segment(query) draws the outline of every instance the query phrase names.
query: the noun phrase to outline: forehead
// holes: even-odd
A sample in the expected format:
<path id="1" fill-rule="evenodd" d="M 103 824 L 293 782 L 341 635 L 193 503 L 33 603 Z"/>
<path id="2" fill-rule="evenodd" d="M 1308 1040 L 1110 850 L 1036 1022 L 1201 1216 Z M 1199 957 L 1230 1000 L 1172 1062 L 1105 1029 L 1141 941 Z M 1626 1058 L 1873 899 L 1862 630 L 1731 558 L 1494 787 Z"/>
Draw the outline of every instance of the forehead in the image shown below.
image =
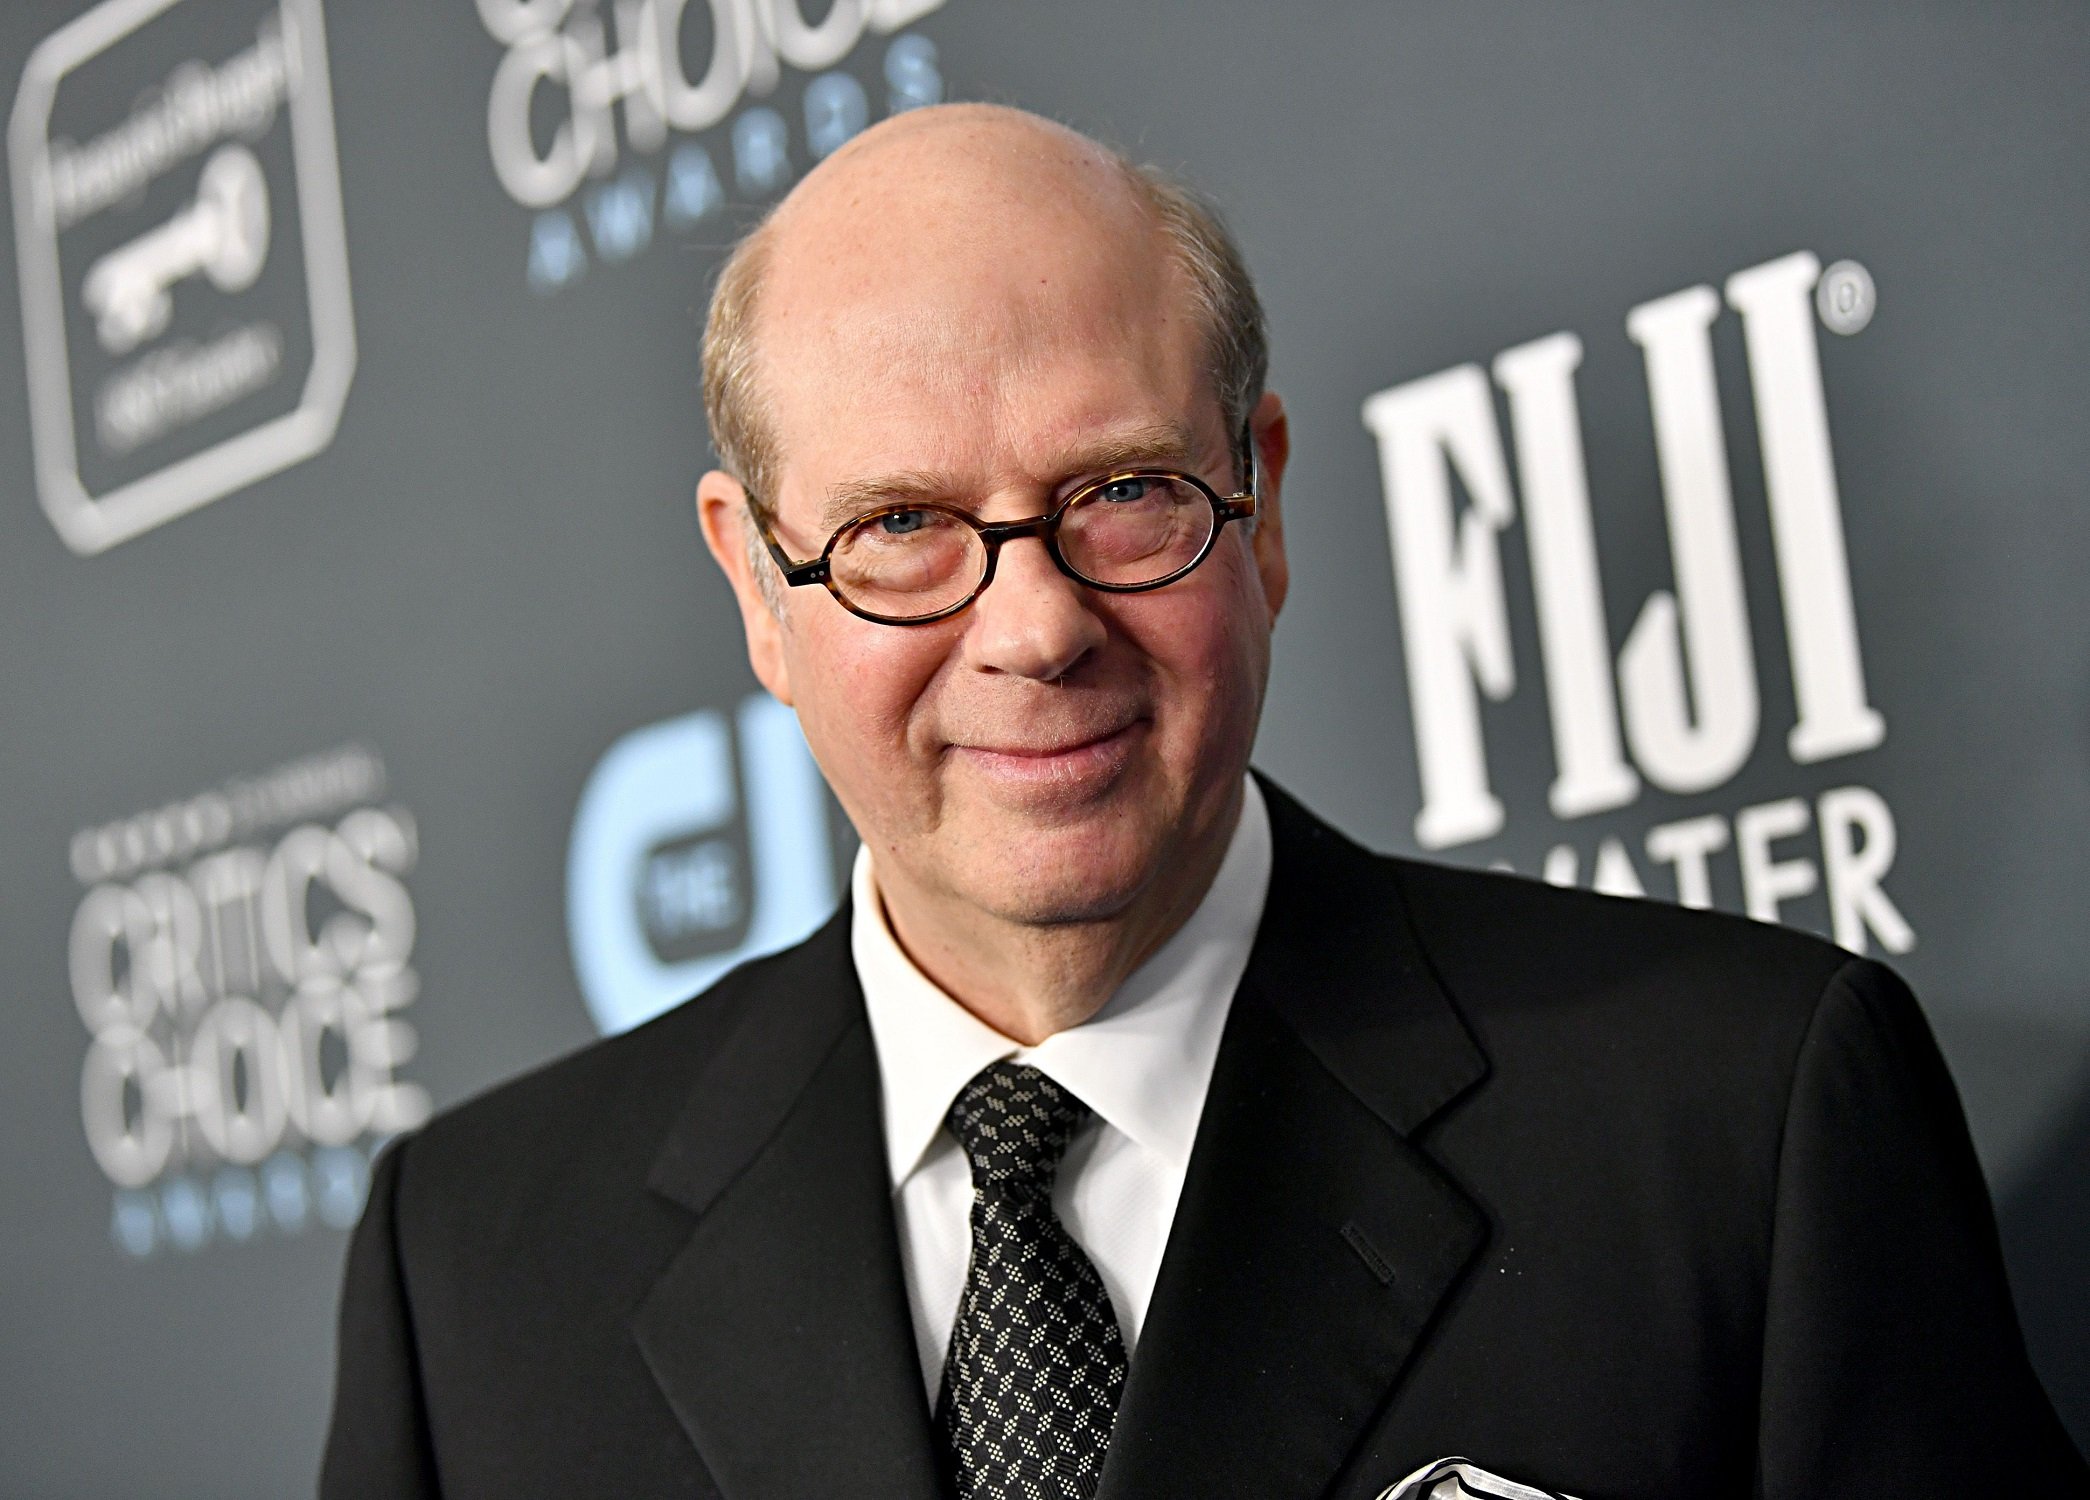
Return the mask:
<path id="1" fill-rule="evenodd" d="M 1202 389 L 1204 334 L 1185 275 L 1165 235 L 1141 208 L 1065 199 L 941 203 L 903 192 L 889 205 L 859 203 L 841 224 L 794 225 L 774 249 L 758 313 L 757 372 L 778 450 L 784 492 L 885 468 L 939 469 L 970 480 L 1017 470 L 1107 429 L 1192 422 Z"/>

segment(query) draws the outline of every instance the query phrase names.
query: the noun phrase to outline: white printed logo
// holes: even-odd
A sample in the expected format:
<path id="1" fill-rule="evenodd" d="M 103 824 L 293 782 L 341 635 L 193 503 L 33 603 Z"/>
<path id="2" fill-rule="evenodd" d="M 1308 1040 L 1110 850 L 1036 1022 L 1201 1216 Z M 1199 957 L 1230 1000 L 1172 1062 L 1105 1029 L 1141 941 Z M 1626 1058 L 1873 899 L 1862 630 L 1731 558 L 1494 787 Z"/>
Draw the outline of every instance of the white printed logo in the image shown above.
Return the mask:
<path id="1" fill-rule="evenodd" d="M 1500 543 L 1519 516 L 1493 388 L 1507 398 L 1556 769 L 1545 799 L 1555 819 L 1569 821 L 1628 807 L 1648 784 L 1679 797 L 1711 793 L 1738 775 L 1760 742 L 1762 702 L 1711 340 L 1723 297 L 1701 284 L 1632 308 L 1624 330 L 1643 357 L 1675 585 L 1647 597 L 1613 662 L 1574 381 L 1585 350 L 1575 334 L 1559 332 L 1502 352 L 1487 371 L 1471 363 L 1373 394 L 1362 416 L 1379 447 L 1423 798 L 1414 833 L 1425 850 L 1472 844 L 1503 832 L 1509 811 L 1492 783 L 1483 738 L 1483 699 L 1502 703 L 1517 690 Z M 1864 267 L 1798 252 L 1729 276 L 1723 301 L 1739 315 L 1751 383 L 1795 714 L 1783 740 L 1791 763 L 1803 767 L 1879 747 L 1887 724 L 1866 690 L 1815 327 L 1816 315 L 1838 333 L 1855 334 L 1872 318 L 1875 290 Z M 1894 825 L 1885 800 L 1864 786 L 1826 790 L 1812 806 L 1796 797 L 1662 824 L 1645 835 L 1648 860 L 1672 866 L 1678 901 L 1714 905 L 1711 857 L 1733 844 L 1743 909 L 1776 920 L 1784 904 L 1824 887 L 1833 935 L 1848 947 L 1906 951 L 1915 936 L 1879 883 L 1894 856 Z M 1593 884 L 1614 893 L 1645 894 L 1645 884 L 1622 840 L 1608 837 L 1596 853 Z M 1559 844 L 1545 858 L 1546 878 L 1572 884 L 1581 865 L 1573 844 Z M 1777 857 L 1771 844 L 1818 828 L 1821 860 Z"/>
<path id="2" fill-rule="evenodd" d="M 427 1091 L 399 1075 L 416 1051 L 416 1031 L 406 1018 L 420 991 L 412 956 L 418 923 L 407 881 L 418 860 L 417 824 L 408 810 L 384 799 L 384 766 L 368 749 L 349 747 L 227 783 L 182 801 L 78 832 L 71 844 L 72 872 L 84 888 L 67 943 L 73 1003 L 91 1038 L 80 1074 L 80 1106 L 88 1147 L 115 1190 L 110 1231 L 117 1247 L 136 1257 L 354 1222 L 362 1207 L 371 1153 L 391 1134 L 419 1126 L 430 1113 Z"/>
<path id="3" fill-rule="evenodd" d="M 629 262 L 652 243 L 657 228 L 690 231 L 734 200 L 758 204 L 778 197 L 807 165 L 826 156 L 868 125 L 879 101 L 889 116 L 944 98 L 936 47 L 925 35 L 901 29 L 941 8 L 946 0 L 830 0 L 818 24 L 806 22 L 802 0 L 476 0 L 487 33 L 506 49 L 495 71 L 487 102 L 487 141 L 496 178 L 515 203 L 534 211 L 525 266 L 533 290 L 552 294 L 575 282 L 592 262 Z M 858 78 L 852 58 L 866 36 L 892 36 L 881 51 L 882 88 Z M 794 104 L 779 92 L 790 75 L 807 75 Z M 579 216 L 565 207 L 578 194 Z"/>
<path id="4" fill-rule="evenodd" d="M 107 0 L 39 44 L 27 63 L 9 131 L 36 476 L 40 500 L 63 541 L 78 554 L 96 553 L 319 452 L 332 440 L 356 362 L 321 0 Z"/>

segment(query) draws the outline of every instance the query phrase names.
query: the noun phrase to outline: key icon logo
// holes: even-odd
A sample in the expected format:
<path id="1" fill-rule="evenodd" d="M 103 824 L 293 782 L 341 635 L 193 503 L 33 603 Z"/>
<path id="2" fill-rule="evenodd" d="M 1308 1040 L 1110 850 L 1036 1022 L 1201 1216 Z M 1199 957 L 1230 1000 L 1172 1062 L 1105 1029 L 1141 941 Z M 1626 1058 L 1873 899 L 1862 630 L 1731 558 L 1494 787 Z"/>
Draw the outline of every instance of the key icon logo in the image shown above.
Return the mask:
<path id="1" fill-rule="evenodd" d="M 355 347 L 321 0 L 104 0 L 45 39 L 28 59 L 8 127 L 37 494 L 60 538 L 76 553 L 89 556 L 319 453 L 332 441 L 355 365 Z"/>
<path id="2" fill-rule="evenodd" d="M 254 153 L 241 145 L 219 147 L 204 167 L 195 201 L 172 219 L 95 262 L 84 280 L 83 299 L 96 320 L 100 343 L 112 354 L 123 354 L 164 331 L 171 317 L 171 287 L 184 279 L 203 273 L 220 291 L 233 292 L 251 287 L 264 265 L 270 237 L 266 178 Z"/>

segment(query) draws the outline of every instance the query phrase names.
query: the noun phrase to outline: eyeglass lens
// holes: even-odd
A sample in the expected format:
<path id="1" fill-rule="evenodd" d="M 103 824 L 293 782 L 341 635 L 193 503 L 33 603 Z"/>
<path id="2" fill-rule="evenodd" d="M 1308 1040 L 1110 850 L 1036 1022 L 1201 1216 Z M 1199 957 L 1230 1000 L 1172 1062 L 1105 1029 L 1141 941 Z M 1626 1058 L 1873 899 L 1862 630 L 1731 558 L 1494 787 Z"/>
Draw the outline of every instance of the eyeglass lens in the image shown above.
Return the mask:
<path id="1" fill-rule="evenodd" d="M 1117 587 L 1135 587 L 1164 580 L 1195 561 L 1218 523 L 1210 497 L 1189 480 L 1171 475 L 1141 474 L 1119 477 L 1078 495 L 1060 515 L 1056 546 L 1068 568 L 1090 582 Z M 988 547 L 976 529 L 954 512 L 928 507 L 876 513 L 840 532 L 828 557 L 833 586 L 853 607 L 891 619 L 923 618 L 954 606 L 979 589 L 988 567 Z"/>

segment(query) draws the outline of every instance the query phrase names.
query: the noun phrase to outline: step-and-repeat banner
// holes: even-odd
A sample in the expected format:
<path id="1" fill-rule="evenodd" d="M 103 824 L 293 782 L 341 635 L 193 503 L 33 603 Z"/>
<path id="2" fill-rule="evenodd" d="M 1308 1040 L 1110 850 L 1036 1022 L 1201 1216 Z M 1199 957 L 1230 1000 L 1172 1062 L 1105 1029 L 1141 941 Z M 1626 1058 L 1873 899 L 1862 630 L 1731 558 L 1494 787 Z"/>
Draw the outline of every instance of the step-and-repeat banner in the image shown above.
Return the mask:
<path id="1" fill-rule="evenodd" d="M 1260 763 L 1374 846 L 1797 925 L 1896 963 L 1917 985 L 1957 1073 L 1992 1186 L 2033 1353 L 2078 1437 L 2090 1437 L 2090 947 L 2090 661 L 2085 154 L 2090 17 L 2078 7 L 1294 5 L 1235 0 L 32 0 L 0 8 L 0 87 L 9 87 L 0 291 L 0 1247 L 0 1489 L 11 1495 L 284 1496 L 309 1487 L 327 1403 L 335 1282 L 377 1145 L 479 1088 L 677 1002 L 744 957 L 793 941 L 832 908 L 852 844 L 786 711 L 754 689 L 728 593 L 697 540 L 690 495 L 708 454 L 696 383 L 700 314 L 724 246 L 814 163 L 878 119 L 948 98 L 1012 101 L 1061 117 L 1187 175 L 1230 213 L 1262 282 L 1297 445 L 1287 500 L 1294 573 Z"/>

